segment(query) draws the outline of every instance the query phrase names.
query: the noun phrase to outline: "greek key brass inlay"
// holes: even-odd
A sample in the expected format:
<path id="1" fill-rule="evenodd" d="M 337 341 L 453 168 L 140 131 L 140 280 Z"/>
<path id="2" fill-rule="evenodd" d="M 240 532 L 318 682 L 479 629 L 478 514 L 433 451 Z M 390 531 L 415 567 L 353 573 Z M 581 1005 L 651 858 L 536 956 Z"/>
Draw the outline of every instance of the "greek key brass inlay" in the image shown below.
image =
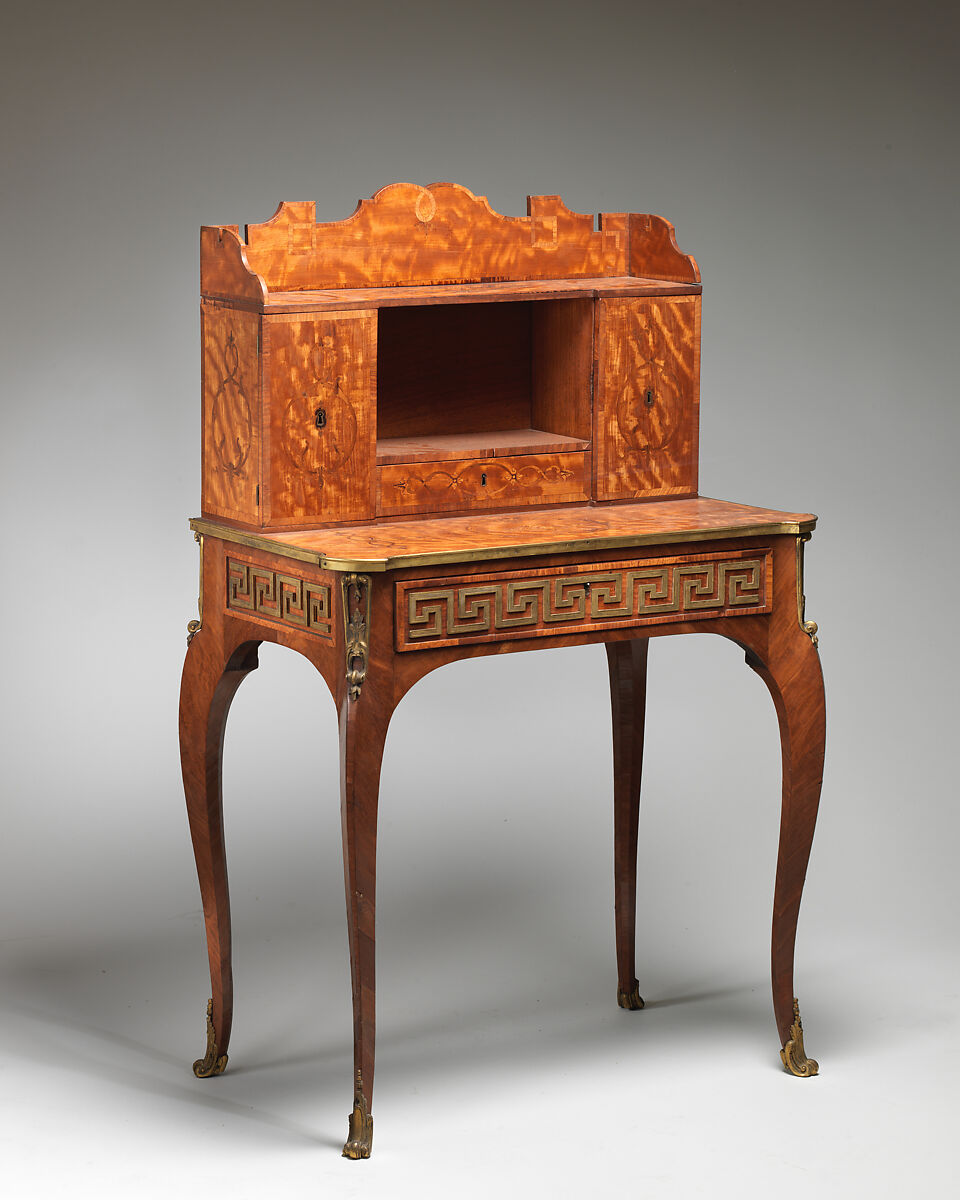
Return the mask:
<path id="1" fill-rule="evenodd" d="M 558 634 L 584 630 L 741 615 L 769 611 L 772 603 L 772 563 L 770 551 L 733 551 L 723 555 L 678 557 L 624 562 L 578 569 L 555 568 L 539 572 L 465 577 L 459 580 L 417 580 L 397 583 L 397 649 L 410 650 L 424 646 Z"/>
<path id="2" fill-rule="evenodd" d="M 330 585 L 300 578 L 236 559 L 228 558 L 226 609 L 243 614 L 255 614 L 333 641 Z"/>

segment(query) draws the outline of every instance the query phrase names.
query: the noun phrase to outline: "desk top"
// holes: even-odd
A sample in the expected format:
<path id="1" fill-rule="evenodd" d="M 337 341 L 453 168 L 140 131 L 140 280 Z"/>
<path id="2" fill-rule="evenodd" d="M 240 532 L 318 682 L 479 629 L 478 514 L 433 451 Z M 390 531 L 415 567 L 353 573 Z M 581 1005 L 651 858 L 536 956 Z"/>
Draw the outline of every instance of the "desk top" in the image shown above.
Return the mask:
<path id="1" fill-rule="evenodd" d="M 787 513 L 701 497 L 598 506 L 572 505 L 533 511 L 389 521 L 306 531 L 263 534 L 195 517 L 189 524 L 196 532 L 339 571 L 375 572 L 428 565 L 742 537 L 810 533 L 818 520 L 810 513 Z"/>

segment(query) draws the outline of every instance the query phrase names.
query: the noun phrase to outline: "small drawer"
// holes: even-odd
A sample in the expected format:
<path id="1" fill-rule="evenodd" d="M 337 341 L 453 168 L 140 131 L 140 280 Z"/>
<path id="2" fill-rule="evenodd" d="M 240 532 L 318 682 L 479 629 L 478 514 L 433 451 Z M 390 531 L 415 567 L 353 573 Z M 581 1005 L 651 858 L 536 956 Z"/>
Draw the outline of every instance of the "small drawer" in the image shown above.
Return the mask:
<path id="1" fill-rule="evenodd" d="M 584 501 L 588 499 L 589 455 L 584 452 L 573 453 L 525 455 L 502 458 L 468 459 L 434 462 L 385 465 L 379 469 L 379 514 L 384 515 L 411 514 L 450 511 L 478 511 L 491 508 Z"/>

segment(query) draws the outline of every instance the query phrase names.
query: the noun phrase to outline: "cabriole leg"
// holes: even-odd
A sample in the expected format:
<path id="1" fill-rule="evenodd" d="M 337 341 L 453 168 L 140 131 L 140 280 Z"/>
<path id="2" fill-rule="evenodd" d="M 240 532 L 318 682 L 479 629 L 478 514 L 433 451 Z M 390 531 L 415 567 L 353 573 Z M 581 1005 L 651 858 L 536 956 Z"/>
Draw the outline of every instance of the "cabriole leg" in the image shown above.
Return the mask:
<path id="1" fill-rule="evenodd" d="M 375 925 L 377 817 L 380 770 L 390 711 L 382 703 L 369 679 L 357 698 L 345 697 L 340 710 L 341 798 L 345 885 L 348 921 L 354 1024 L 354 1105 L 343 1155 L 351 1159 L 369 1158 L 372 1146 L 372 1104 L 375 1046 Z"/>
<path id="2" fill-rule="evenodd" d="M 197 1077 L 217 1076 L 225 1069 L 233 1015 L 233 991 L 229 897 L 224 846 L 221 779 L 222 751 L 226 719 L 232 699 L 245 676 L 257 666 L 257 642 L 243 644 L 224 662 L 217 652 L 211 632 L 200 629 L 189 644 L 182 677 L 180 707 L 180 747 L 185 796 L 204 913 L 212 995 L 207 1007 L 207 1046 L 205 1055 L 192 1065 Z"/>
<path id="3" fill-rule="evenodd" d="M 648 644 L 647 638 L 606 644 L 610 682 L 613 724 L 615 917 L 619 1007 L 636 1010 L 644 1008 L 635 971 L 636 890 L 639 809 L 644 733 Z"/>
<path id="4" fill-rule="evenodd" d="M 781 1057 L 786 1069 L 795 1076 L 808 1077 L 817 1074 L 819 1064 L 805 1055 L 798 1003 L 794 991 L 794 952 L 801 897 L 813 838 L 821 790 L 825 742 L 825 703 L 822 673 L 814 634 L 797 626 L 775 638 L 763 658 L 748 649 L 747 662 L 764 680 L 773 697 L 779 721 L 782 752 L 782 807 L 772 932 L 772 984 L 775 1015 L 782 1046 Z"/>

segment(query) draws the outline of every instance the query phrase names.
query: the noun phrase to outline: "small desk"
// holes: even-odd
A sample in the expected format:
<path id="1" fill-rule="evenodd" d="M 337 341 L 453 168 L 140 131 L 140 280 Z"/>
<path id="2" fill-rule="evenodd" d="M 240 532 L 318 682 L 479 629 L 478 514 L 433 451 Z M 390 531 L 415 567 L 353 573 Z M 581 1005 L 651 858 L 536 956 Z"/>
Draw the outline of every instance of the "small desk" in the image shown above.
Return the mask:
<path id="1" fill-rule="evenodd" d="M 648 640 L 655 636 L 711 632 L 735 640 L 772 695 L 781 728 L 783 787 L 772 940 L 773 1003 L 784 1067 L 797 1077 L 816 1075 L 817 1063 L 806 1056 L 793 979 L 795 931 L 821 788 L 825 730 L 824 696 L 815 625 L 804 617 L 803 551 L 817 518 L 708 499 L 696 494 L 700 276 L 660 217 L 603 213 L 598 231 L 554 197 L 530 197 L 528 218 L 502 218 L 464 188 L 402 184 L 382 191 L 345 222 L 316 224 L 311 206 L 283 204 L 271 222 L 248 228 L 246 243 L 232 226 L 203 230 L 204 354 L 204 515 L 190 522 L 201 548 L 200 617 L 190 623 L 179 710 L 183 778 L 204 911 L 211 980 L 206 1054 L 193 1065 L 198 1077 L 218 1075 L 226 1066 L 233 1008 L 229 903 L 222 820 L 221 757 L 227 711 L 263 640 L 289 646 L 313 662 L 334 696 L 339 715 L 341 802 L 354 1019 L 354 1103 L 344 1155 L 360 1159 L 371 1154 L 375 1023 L 375 920 L 377 808 L 382 753 L 391 715 L 407 691 L 430 671 L 459 658 L 602 642 L 608 658 L 613 718 L 615 918 L 619 1006 L 642 1010 L 635 960 L 636 866 Z M 530 271 L 558 270 L 558 261 L 573 277 L 530 279 Z M 381 316 L 388 309 L 408 310 L 401 320 Z"/>

